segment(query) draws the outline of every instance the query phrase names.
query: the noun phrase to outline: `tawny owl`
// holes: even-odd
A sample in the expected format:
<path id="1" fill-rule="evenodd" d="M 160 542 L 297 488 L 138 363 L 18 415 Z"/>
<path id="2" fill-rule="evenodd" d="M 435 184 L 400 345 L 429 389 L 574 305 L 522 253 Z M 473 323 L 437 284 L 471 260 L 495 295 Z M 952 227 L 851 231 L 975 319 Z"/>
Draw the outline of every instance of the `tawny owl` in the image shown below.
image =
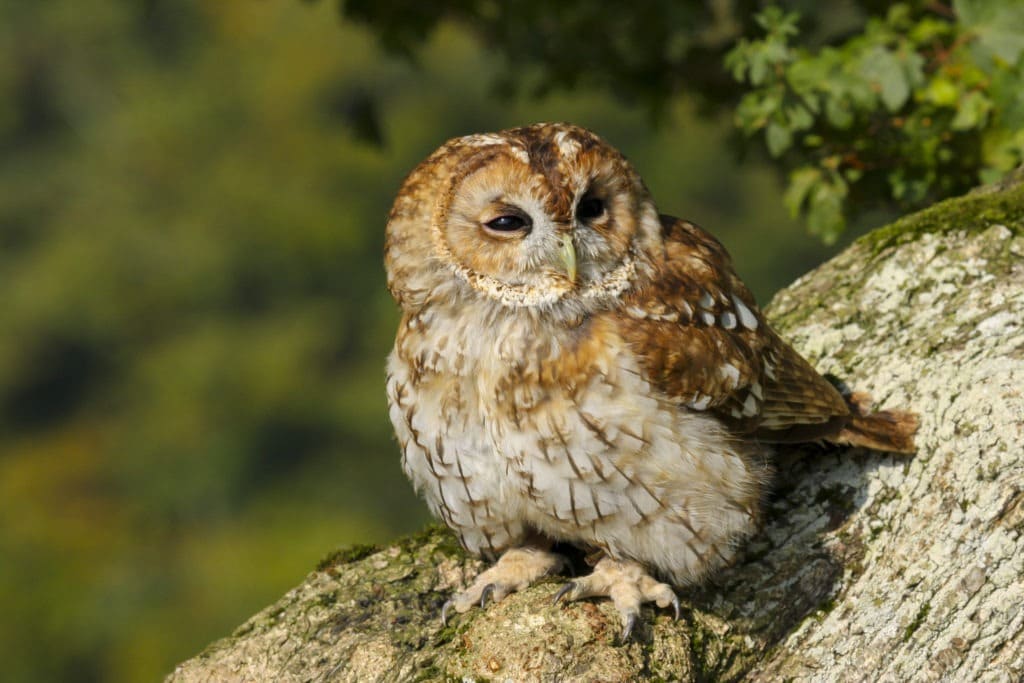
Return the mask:
<path id="1" fill-rule="evenodd" d="M 445 606 L 460 612 L 515 591 L 560 568 L 563 560 L 550 551 L 554 542 L 567 542 L 600 556 L 591 575 L 567 583 L 557 598 L 610 597 L 621 615 L 627 638 L 643 602 L 679 606 L 671 584 L 689 584 L 732 558 L 738 541 L 756 527 L 759 505 L 772 473 L 763 443 L 821 440 L 903 452 L 913 451 L 914 415 L 896 412 L 869 413 L 842 395 L 772 331 L 717 240 L 688 221 L 659 214 L 640 177 L 620 153 L 588 130 L 565 124 L 538 125 L 450 140 L 413 171 L 405 181 L 388 220 L 386 246 L 387 283 L 403 314 L 388 365 L 387 394 L 405 471 L 435 514 L 454 530 L 467 550 L 498 561 Z"/>

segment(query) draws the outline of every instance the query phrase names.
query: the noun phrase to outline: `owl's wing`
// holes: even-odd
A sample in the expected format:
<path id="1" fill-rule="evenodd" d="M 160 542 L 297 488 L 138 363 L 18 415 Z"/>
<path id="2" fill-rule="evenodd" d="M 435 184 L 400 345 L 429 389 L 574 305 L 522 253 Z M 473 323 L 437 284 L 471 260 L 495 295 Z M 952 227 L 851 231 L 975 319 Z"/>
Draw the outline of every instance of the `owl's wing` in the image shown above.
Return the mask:
<path id="1" fill-rule="evenodd" d="M 696 410 L 711 411 L 740 433 L 753 434 L 768 441 L 806 441 L 834 434 L 847 421 L 851 408 L 835 388 L 770 329 L 750 293 L 734 271 L 727 251 L 717 240 L 692 223 L 663 215 L 664 252 L 649 283 L 630 292 L 618 315 L 620 332 L 636 353 L 645 377 L 673 401 Z"/>

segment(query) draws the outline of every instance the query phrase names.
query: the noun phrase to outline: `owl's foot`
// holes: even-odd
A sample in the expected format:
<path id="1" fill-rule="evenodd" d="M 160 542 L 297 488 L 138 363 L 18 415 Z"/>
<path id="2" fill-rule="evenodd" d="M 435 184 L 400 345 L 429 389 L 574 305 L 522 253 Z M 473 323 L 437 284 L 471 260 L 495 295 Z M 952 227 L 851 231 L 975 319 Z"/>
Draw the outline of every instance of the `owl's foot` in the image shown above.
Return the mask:
<path id="1" fill-rule="evenodd" d="M 554 600 L 556 604 L 562 600 L 573 601 L 588 597 L 597 596 L 609 597 L 622 618 L 623 628 L 621 639 L 625 642 L 630 636 L 638 619 L 641 603 L 654 602 L 661 608 L 673 606 L 676 620 L 680 618 L 680 604 L 677 596 L 671 587 L 652 578 L 640 563 L 629 560 L 616 560 L 606 557 L 597 563 L 592 574 L 566 583 L 555 596 Z"/>
<path id="2" fill-rule="evenodd" d="M 447 623 L 448 612 L 452 609 L 459 613 L 464 613 L 477 604 L 482 608 L 489 602 L 498 602 L 511 593 L 526 588 L 544 576 L 551 574 L 567 566 L 566 559 L 560 555 L 535 548 L 515 548 L 505 552 L 494 565 L 477 576 L 476 580 L 466 590 L 456 594 L 443 605 L 441 617 L 443 623 Z"/>

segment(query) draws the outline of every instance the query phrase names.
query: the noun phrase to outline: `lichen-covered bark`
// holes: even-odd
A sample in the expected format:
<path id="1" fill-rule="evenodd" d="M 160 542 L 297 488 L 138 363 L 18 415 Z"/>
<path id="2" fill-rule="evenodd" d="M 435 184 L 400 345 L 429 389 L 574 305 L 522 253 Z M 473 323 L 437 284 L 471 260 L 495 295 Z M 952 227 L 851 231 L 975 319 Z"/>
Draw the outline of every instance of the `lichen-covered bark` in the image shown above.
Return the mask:
<path id="1" fill-rule="evenodd" d="M 783 333 L 820 368 L 871 394 L 881 406 L 911 408 L 922 414 L 918 454 L 912 458 L 812 447 L 778 453 L 777 491 L 766 503 L 766 527 L 748 543 L 742 561 L 704 585 L 681 592 L 686 608 L 680 623 L 649 607 L 633 643 L 618 643 L 618 617 L 607 601 L 552 606 L 557 578 L 441 625 L 439 611 L 447 596 L 481 569 L 481 563 L 464 555 L 445 530 L 434 528 L 380 549 L 354 549 L 329 557 L 300 586 L 169 675 L 169 681 L 622 680 L 1007 680 L 1021 680 L 1024 670 L 1024 190 L 1019 184 L 949 201 L 877 231 L 778 295 L 769 314 Z"/>

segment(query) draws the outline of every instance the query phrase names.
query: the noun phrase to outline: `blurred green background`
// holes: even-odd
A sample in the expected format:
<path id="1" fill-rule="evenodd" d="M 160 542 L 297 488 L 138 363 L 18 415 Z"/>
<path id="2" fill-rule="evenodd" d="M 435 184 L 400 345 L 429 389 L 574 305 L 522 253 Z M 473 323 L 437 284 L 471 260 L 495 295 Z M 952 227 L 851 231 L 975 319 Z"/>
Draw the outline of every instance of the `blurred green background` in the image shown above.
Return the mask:
<path id="1" fill-rule="evenodd" d="M 781 208 L 779 179 L 757 158 L 739 163 L 727 144 L 730 122 L 699 117 L 686 97 L 673 98 L 656 127 L 647 111 L 586 88 L 528 99 L 497 93 L 497 59 L 454 25 L 441 24 L 414 63 L 383 53 L 367 29 L 344 22 L 333 4 L 290 0 L 87 0 L 42 2 L 0 1 L 0 606 L 0 657 L 3 681 L 152 681 L 297 583 L 331 549 L 351 542 L 385 542 L 420 526 L 428 516 L 401 473 L 386 414 L 382 369 L 398 317 L 384 286 L 381 256 L 385 216 L 403 175 L 448 137 L 546 120 L 569 120 L 593 128 L 634 160 L 664 212 L 691 217 L 721 237 L 761 301 L 833 252 L 811 238 Z"/>

